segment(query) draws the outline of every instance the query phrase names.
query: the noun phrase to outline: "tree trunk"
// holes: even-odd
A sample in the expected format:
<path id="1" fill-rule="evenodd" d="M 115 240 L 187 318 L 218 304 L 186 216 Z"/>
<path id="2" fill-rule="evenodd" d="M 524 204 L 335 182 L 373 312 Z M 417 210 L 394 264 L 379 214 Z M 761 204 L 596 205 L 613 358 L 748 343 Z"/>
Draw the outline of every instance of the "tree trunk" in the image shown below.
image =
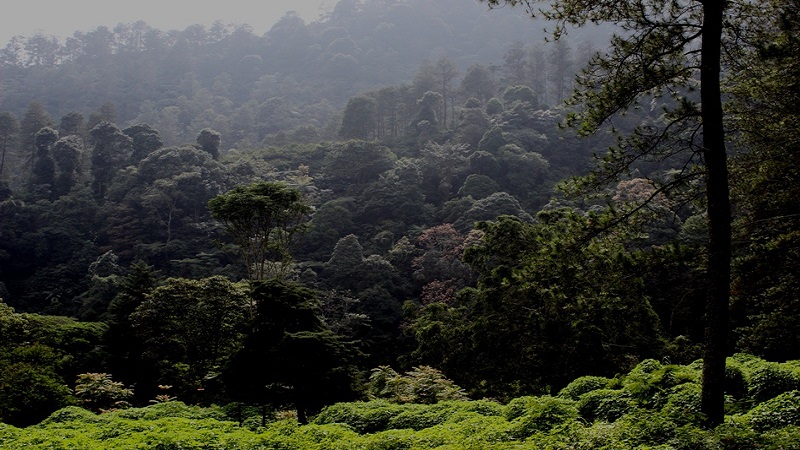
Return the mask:
<path id="1" fill-rule="evenodd" d="M 724 386 L 729 312 L 731 261 L 731 217 L 727 165 L 720 86 L 720 58 L 724 0 L 703 0 L 704 12 L 701 57 L 701 88 L 703 148 L 706 170 L 706 184 L 708 207 L 708 272 L 702 382 L 702 410 L 709 426 L 719 425 L 724 419 Z"/>

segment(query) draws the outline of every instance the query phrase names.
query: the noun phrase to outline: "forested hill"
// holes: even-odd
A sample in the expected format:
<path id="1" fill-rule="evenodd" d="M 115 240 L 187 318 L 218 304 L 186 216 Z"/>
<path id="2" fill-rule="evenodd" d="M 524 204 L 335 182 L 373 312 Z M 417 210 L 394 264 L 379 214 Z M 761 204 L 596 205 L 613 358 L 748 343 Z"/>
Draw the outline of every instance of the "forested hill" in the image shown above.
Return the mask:
<path id="1" fill-rule="evenodd" d="M 42 35 L 13 39 L 0 56 L 0 421 L 15 425 L 35 424 L 60 407 L 77 404 L 103 409 L 177 400 L 193 405 L 228 405 L 233 414 L 266 417 L 268 408 L 294 410 L 301 423 L 334 402 L 384 396 L 394 390 L 407 402 L 412 383 L 394 371 L 409 372 L 456 396 L 499 400 L 556 393 L 580 376 L 613 378 L 651 360 L 690 365 L 701 357 L 710 260 L 709 191 L 733 202 L 722 230 L 732 229 L 732 245 L 724 248 L 722 302 L 709 302 L 732 314 L 721 321 L 716 357 L 742 351 L 774 362 L 800 358 L 799 266 L 800 230 L 798 123 L 800 74 L 797 2 L 780 0 L 738 28 L 732 14 L 726 28 L 720 123 L 723 185 L 709 185 L 703 95 L 698 95 L 697 34 L 672 31 L 703 28 L 693 24 L 655 26 L 609 40 L 597 28 L 572 30 L 551 44 L 519 8 L 496 8 L 463 0 L 340 1 L 328 17 L 310 24 L 288 14 L 261 38 L 242 25 L 193 26 L 181 31 L 154 30 L 142 22 L 78 33 L 64 42 Z M 755 405 L 744 394 L 762 375 L 729 375 L 722 366 L 716 375 L 719 405 L 740 413 Z M 799 386 L 798 378 L 765 365 L 772 388 L 758 402 Z M 674 52 L 661 52 L 666 37 L 680 41 Z M 671 368 L 657 376 L 673 388 Z M 610 41 L 615 52 L 590 56 Z"/>
<path id="2" fill-rule="evenodd" d="M 0 107 L 21 116 L 32 101 L 38 101 L 55 118 L 75 110 L 87 114 L 108 103 L 115 107 L 114 121 L 121 126 L 144 122 L 157 128 L 168 146 L 191 140 L 202 128 L 210 127 L 223 134 L 225 148 L 258 145 L 267 134 L 310 124 L 321 131 L 335 126 L 335 117 L 350 97 L 369 88 L 409 82 L 422 64 L 446 55 L 462 72 L 473 63 L 499 67 L 513 43 L 537 44 L 546 53 L 542 31 L 509 7 L 488 14 L 486 5 L 462 0 L 423 1 L 376 0 L 367 2 L 341 1 L 326 18 L 308 24 L 296 15 L 288 14 L 262 36 L 256 36 L 246 24 L 216 24 L 207 29 L 199 24 L 182 30 L 157 30 L 140 21 L 76 33 L 65 41 L 43 34 L 14 38 L 0 53 Z M 575 48 L 597 40 L 582 31 L 569 42 Z"/>

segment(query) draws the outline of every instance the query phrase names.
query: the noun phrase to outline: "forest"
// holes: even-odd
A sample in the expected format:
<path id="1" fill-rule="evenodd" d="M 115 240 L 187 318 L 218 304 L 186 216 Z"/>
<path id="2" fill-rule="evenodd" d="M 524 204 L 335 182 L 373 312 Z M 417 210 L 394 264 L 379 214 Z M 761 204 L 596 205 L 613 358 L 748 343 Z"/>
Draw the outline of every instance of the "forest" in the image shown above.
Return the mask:
<path id="1" fill-rule="evenodd" d="M 676 1 L 613 2 L 614 8 L 556 0 L 543 12 L 530 0 L 340 0 L 325 17 L 309 24 L 290 12 L 261 37 L 244 24 L 223 24 L 165 31 L 137 22 L 79 32 L 64 40 L 43 33 L 15 37 L 0 50 L 0 446 L 10 448 L 520 449 L 631 448 L 688 449 L 800 448 L 800 260 L 800 1 L 721 2 Z"/>

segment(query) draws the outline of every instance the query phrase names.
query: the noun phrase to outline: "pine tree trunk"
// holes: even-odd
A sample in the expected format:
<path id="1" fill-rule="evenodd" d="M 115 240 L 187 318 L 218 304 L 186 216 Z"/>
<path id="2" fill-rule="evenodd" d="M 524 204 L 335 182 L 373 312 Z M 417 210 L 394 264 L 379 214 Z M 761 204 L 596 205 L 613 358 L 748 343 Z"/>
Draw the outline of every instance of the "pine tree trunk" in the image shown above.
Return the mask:
<path id="1" fill-rule="evenodd" d="M 708 225 L 709 229 L 707 287 L 702 385 L 702 410 L 710 427 L 724 422 L 724 386 L 729 312 L 731 261 L 731 216 L 728 180 L 727 157 L 725 145 L 720 85 L 720 58 L 724 0 L 703 0 L 704 12 L 701 59 L 701 84 L 702 124 L 708 208 Z"/>

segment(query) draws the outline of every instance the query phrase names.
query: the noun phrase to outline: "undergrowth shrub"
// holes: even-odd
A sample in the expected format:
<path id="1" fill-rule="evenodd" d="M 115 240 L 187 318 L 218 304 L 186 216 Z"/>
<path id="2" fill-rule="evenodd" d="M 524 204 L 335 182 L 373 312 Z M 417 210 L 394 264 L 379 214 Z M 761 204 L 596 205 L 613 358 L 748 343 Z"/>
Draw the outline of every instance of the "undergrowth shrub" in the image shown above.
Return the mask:
<path id="1" fill-rule="evenodd" d="M 635 409 L 629 393 L 621 390 L 603 389 L 591 391 L 581 395 L 577 403 L 577 408 L 580 415 L 583 419 L 590 423 L 596 421 L 612 422 Z"/>
<path id="2" fill-rule="evenodd" d="M 475 413 L 486 416 L 493 415 L 501 415 L 503 410 L 501 405 L 496 403 L 483 400 L 485 401 L 452 401 L 442 402 L 431 405 L 406 405 L 406 409 L 389 420 L 388 428 L 393 429 L 399 429 L 408 428 L 416 430 L 420 430 L 431 427 L 449 421 L 456 416 L 464 416 L 470 413 Z"/>
<path id="3" fill-rule="evenodd" d="M 557 396 L 573 400 L 577 400 L 585 393 L 601 389 L 606 389 L 611 381 L 609 378 L 597 376 L 584 376 L 578 378 L 571 382 L 559 392 Z"/>
<path id="4" fill-rule="evenodd" d="M 511 435 L 517 439 L 522 439 L 530 436 L 537 431 L 547 431 L 560 424 L 578 417 L 578 412 L 574 401 L 550 396 L 540 397 L 522 397 L 512 400 L 507 406 L 504 416 L 511 422 L 510 427 Z"/>
<path id="5" fill-rule="evenodd" d="M 747 415 L 753 428 L 758 431 L 765 431 L 780 428 L 791 425 L 800 425 L 800 391 L 794 390 L 795 391 L 786 392 L 775 397 L 760 404 L 751 410 Z"/>
<path id="6" fill-rule="evenodd" d="M 645 360 L 632 370 L 622 381 L 623 388 L 642 406 L 647 408 L 660 409 L 667 403 L 670 388 L 686 383 L 695 383 L 699 381 L 700 375 L 699 370 L 691 366 L 663 365 L 653 360 Z"/>
<path id="7" fill-rule="evenodd" d="M 756 404 L 770 399 L 789 391 L 800 389 L 800 371 L 792 368 L 784 364 L 762 361 L 749 364 L 748 389 L 748 395 Z"/>
<path id="8" fill-rule="evenodd" d="M 704 416 L 701 411 L 701 385 L 694 383 L 684 383 L 669 390 L 666 403 L 661 412 L 667 417 L 679 424 L 698 424 L 702 423 Z"/>
<path id="9" fill-rule="evenodd" d="M 45 426 L 51 424 L 72 422 L 91 423 L 99 421 L 100 417 L 96 414 L 83 408 L 75 406 L 69 406 L 54 412 L 39 425 Z"/>
<path id="10" fill-rule="evenodd" d="M 324 408 L 315 418 L 313 422 L 317 424 L 326 424 L 339 423 L 346 424 L 353 428 L 357 433 L 371 433 L 386 430 L 391 419 L 406 410 L 407 406 L 389 402 L 385 400 L 375 400 L 366 402 L 338 403 Z"/>
<path id="11" fill-rule="evenodd" d="M 171 401 L 167 402 L 158 403 L 142 408 L 133 408 L 115 411 L 107 413 L 122 418 L 142 420 L 153 420 L 165 418 L 204 419 L 209 418 L 226 421 L 227 417 L 224 411 L 218 407 L 203 407 L 195 405 L 188 405 L 179 401 Z"/>

